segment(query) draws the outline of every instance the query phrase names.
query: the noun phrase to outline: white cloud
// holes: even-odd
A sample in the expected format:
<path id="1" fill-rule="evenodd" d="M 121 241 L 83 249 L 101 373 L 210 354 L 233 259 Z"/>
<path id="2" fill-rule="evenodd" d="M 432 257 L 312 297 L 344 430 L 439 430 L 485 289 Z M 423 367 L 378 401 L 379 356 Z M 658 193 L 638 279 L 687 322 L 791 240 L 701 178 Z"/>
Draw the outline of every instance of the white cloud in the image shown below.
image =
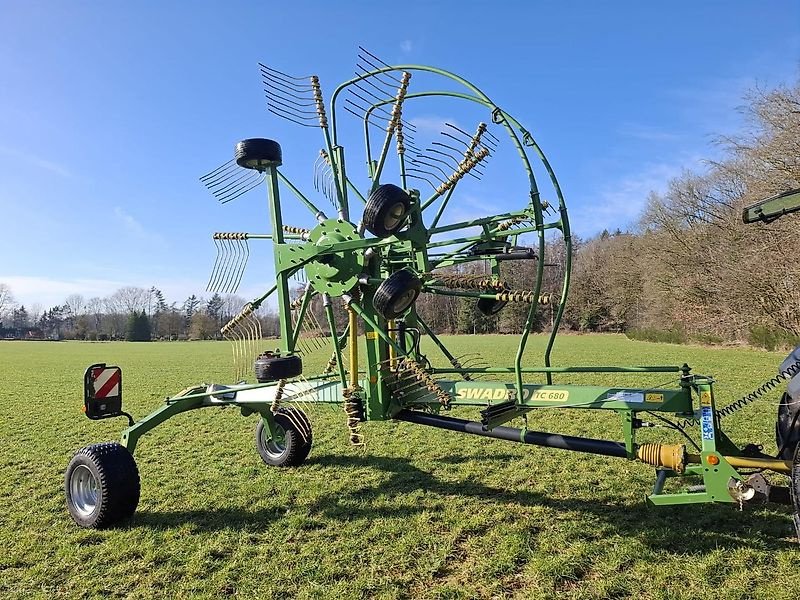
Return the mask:
<path id="1" fill-rule="evenodd" d="M 63 165 L 50 161 L 41 158 L 6 146 L 0 146 L 0 153 L 10 156 L 34 166 L 51 172 L 66 178 L 72 178 L 73 174 Z"/>
<path id="2" fill-rule="evenodd" d="M 604 229 L 613 230 L 618 228 L 623 229 L 631 225 L 637 220 L 645 206 L 650 191 L 664 192 L 670 180 L 680 175 L 684 170 L 698 167 L 701 160 L 697 157 L 686 157 L 685 159 L 668 162 L 646 164 L 640 171 L 625 174 L 604 184 L 595 196 L 578 205 L 568 203 L 571 228 L 577 234 L 583 236 L 595 235 Z"/>
<path id="3" fill-rule="evenodd" d="M 412 40 L 403 40 L 400 44 L 400 49 L 404 54 L 408 54 L 412 52 L 414 48 L 414 44 L 413 44 Z"/>
<path id="4" fill-rule="evenodd" d="M 114 214 L 117 219 L 129 234 L 138 239 L 151 243 L 163 243 L 163 239 L 153 231 L 146 228 L 135 218 L 120 207 L 118 206 L 114 208 Z"/>
<path id="5" fill-rule="evenodd" d="M 420 134 L 426 133 L 424 134 L 435 135 L 441 133 L 445 128 L 445 123 L 449 123 L 463 129 L 458 123 L 456 119 L 452 117 L 445 117 L 434 115 L 413 117 L 410 121 L 416 128 L 416 132 Z"/>

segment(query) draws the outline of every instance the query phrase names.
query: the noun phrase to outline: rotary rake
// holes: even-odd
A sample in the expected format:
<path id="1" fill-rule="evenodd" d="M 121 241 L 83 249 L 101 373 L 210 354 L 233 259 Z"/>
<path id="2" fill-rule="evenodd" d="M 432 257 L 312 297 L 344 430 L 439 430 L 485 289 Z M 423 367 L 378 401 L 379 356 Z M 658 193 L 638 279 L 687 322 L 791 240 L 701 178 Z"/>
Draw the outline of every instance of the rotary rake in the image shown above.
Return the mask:
<path id="1" fill-rule="evenodd" d="M 498 439 L 641 461 L 656 468 L 655 486 L 648 502 L 659 504 L 790 502 L 789 487 L 774 486 L 762 474 L 766 469 L 791 476 L 796 489 L 800 478 L 796 408 L 786 395 L 792 418 L 783 428 L 779 456 L 771 457 L 752 445 L 740 449 L 722 431 L 711 377 L 693 374 L 688 366 L 553 366 L 551 355 L 567 298 L 572 249 L 568 212 L 555 174 L 529 130 L 475 86 L 456 74 L 422 65 L 390 66 L 361 48 L 354 77 L 335 88 L 327 105 L 318 76 L 295 77 L 263 64 L 259 66 L 271 114 L 322 133 L 322 148 L 313 154 L 313 191 L 304 192 L 282 173 L 282 149 L 276 140 L 249 138 L 236 144 L 234 158 L 200 179 L 222 204 L 266 187 L 271 230 L 267 233 L 221 232 L 212 235 L 219 253 L 207 288 L 232 294 L 242 282 L 252 242 L 268 240 L 273 247 L 275 284 L 249 303 L 221 331 L 232 342 L 237 384 L 195 385 L 166 400 L 162 407 L 125 429 L 120 443 L 95 444 L 77 452 L 66 473 L 67 506 L 75 522 L 86 527 L 104 527 L 133 515 L 139 498 L 139 479 L 133 455 L 141 436 L 178 413 L 204 407 L 237 406 L 243 415 L 257 414 L 256 447 L 266 464 L 287 467 L 302 464 L 312 447 L 312 427 L 305 408 L 321 403 L 339 405 L 350 443 L 364 445 L 364 421 L 397 420 Z M 526 314 L 513 364 L 491 366 L 479 355 L 456 356 L 416 309 L 420 294 L 465 298 L 490 318 L 512 303 L 523 304 Z M 619 415 L 623 441 L 599 440 L 527 429 L 528 416 L 543 408 L 607 410 Z M 97 363 L 85 374 L 85 411 L 93 419 L 122 416 L 121 369 Z M 581 386 L 559 381 L 578 373 L 610 373 L 631 377 L 668 377 L 677 383 L 671 387 Z M 552 328 L 542 357 L 534 361 L 526 350 L 541 307 L 552 311 Z M 638 430 L 659 425 L 679 430 L 690 444 L 637 443 Z M 279 341 L 263 341 L 258 310 L 266 301 L 279 308 Z M 345 165 L 345 140 L 362 136 L 366 173 L 353 177 Z M 432 131 L 429 105 L 446 101 L 465 108 Z M 559 281 L 545 275 L 552 239 L 560 241 L 565 269 Z M 505 185 L 514 172 L 501 168 L 497 193 L 482 191 L 495 163 L 510 165 L 516 163 L 517 190 Z M 777 215 L 768 201 L 746 219 L 775 218 L 797 208 L 784 194 Z M 526 271 L 531 285 L 515 290 L 504 276 L 511 269 Z M 780 379 L 789 378 L 800 370 L 800 353 L 781 367 Z M 478 409 L 475 421 L 447 414 L 457 406 Z M 308 374 L 303 364 L 319 351 L 321 372 Z M 680 491 L 664 492 L 668 477 L 686 482 Z M 509 427 L 507 423 L 525 416 L 526 428 Z M 433 361 L 421 351 L 424 337 L 427 349 L 440 355 Z M 699 424 L 695 439 L 685 429 Z M 477 115 L 472 127 L 458 123 Z M 478 208 L 497 214 L 474 215 Z"/>

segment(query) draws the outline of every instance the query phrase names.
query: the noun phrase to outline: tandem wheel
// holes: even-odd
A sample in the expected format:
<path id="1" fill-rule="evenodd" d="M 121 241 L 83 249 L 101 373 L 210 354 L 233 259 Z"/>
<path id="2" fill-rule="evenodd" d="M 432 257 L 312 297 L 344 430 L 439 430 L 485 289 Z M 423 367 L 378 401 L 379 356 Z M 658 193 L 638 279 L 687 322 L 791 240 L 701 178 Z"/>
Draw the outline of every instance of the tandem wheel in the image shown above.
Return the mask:
<path id="1" fill-rule="evenodd" d="M 274 438 L 270 437 L 270 432 L 263 419 L 259 419 L 258 423 L 255 429 L 255 442 L 258 452 L 265 464 L 280 467 L 295 467 L 301 465 L 307 457 L 311 449 L 312 443 L 312 428 L 309 420 L 303 411 L 290 407 L 281 407 L 274 415 L 278 435 Z"/>

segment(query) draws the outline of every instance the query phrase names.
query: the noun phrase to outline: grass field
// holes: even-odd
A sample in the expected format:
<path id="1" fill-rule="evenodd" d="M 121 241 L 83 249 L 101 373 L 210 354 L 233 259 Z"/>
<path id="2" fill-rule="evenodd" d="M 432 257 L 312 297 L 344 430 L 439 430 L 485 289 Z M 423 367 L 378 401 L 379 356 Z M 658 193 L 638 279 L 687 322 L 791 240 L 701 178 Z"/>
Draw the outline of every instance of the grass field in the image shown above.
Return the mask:
<path id="1" fill-rule="evenodd" d="M 419 598 L 797 598 L 800 594 L 800 552 L 793 540 L 788 508 L 772 507 L 740 512 L 728 504 L 649 509 L 642 500 L 653 484 L 653 469 L 626 461 L 478 438 L 402 423 L 367 423 L 367 449 L 348 447 L 342 412 L 323 406 L 313 412 L 315 443 L 306 465 L 292 471 L 265 467 L 254 449 L 252 435 L 257 417 L 242 418 L 236 410 L 207 409 L 180 415 L 141 439 L 136 456 L 142 479 L 142 498 L 134 519 L 117 530 L 87 531 L 73 525 L 63 504 L 63 471 L 75 449 L 93 442 L 118 439 L 124 419 L 90 422 L 80 413 L 83 369 L 90 363 L 104 361 L 124 367 L 126 408 L 139 418 L 188 384 L 229 380 L 230 350 L 226 343 L 0 343 L 0 598 L 100 597 Z M 563 336 L 556 345 L 555 364 L 691 364 L 697 373 L 716 375 L 718 403 L 723 406 L 773 375 L 783 355 L 744 349 L 716 349 L 633 342 L 619 336 Z M 615 416 L 599 411 L 533 412 L 529 427 L 616 440 L 622 437 Z M 776 393 L 725 422 L 736 442 L 760 442 L 772 453 Z M 492 364 L 511 363 L 517 338 L 489 336 L 448 338 L 457 354 L 479 350 Z M 562 382 L 654 385 L 665 382 L 663 374 L 640 379 L 590 376 L 562 378 Z M 536 337 L 529 362 L 537 365 L 545 339 Z"/>

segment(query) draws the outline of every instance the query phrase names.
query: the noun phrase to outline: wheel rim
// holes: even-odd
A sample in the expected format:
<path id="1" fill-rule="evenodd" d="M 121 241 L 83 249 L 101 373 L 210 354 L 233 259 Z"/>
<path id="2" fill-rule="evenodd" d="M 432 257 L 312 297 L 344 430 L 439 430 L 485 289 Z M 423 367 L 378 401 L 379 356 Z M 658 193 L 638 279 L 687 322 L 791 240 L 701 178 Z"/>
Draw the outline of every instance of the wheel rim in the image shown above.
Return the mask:
<path id="1" fill-rule="evenodd" d="M 413 302 L 417 294 L 415 289 L 410 288 L 397 298 L 392 304 L 392 311 L 397 314 L 397 313 L 401 313 L 407 309 Z"/>
<path id="2" fill-rule="evenodd" d="M 402 222 L 405 216 L 406 211 L 404 203 L 400 202 L 396 202 L 389 210 L 384 218 L 384 226 L 387 231 L 392 231 L 398 227 Z"/>
<path id="3" fill-rule="evenodd" d="M 73 471 L 70 478 L 70 494 L 71 502 L 77 513 L 85 517 L 91 515 L 95 510 L 98 504 L 99 488 L 97 479 L 88 467 L 84 465 L 78 465 Z"/>
<path id="4" fill-rule="evenodd" d="M 262 446 L 268 456 L 276 459 L 281 457 L 287 450 L 285 430 L 281 426 L 276 424 L 276 428 L 277 438 L 270 437 L 268 428 L 265 427 L 262 431 Z"/>

